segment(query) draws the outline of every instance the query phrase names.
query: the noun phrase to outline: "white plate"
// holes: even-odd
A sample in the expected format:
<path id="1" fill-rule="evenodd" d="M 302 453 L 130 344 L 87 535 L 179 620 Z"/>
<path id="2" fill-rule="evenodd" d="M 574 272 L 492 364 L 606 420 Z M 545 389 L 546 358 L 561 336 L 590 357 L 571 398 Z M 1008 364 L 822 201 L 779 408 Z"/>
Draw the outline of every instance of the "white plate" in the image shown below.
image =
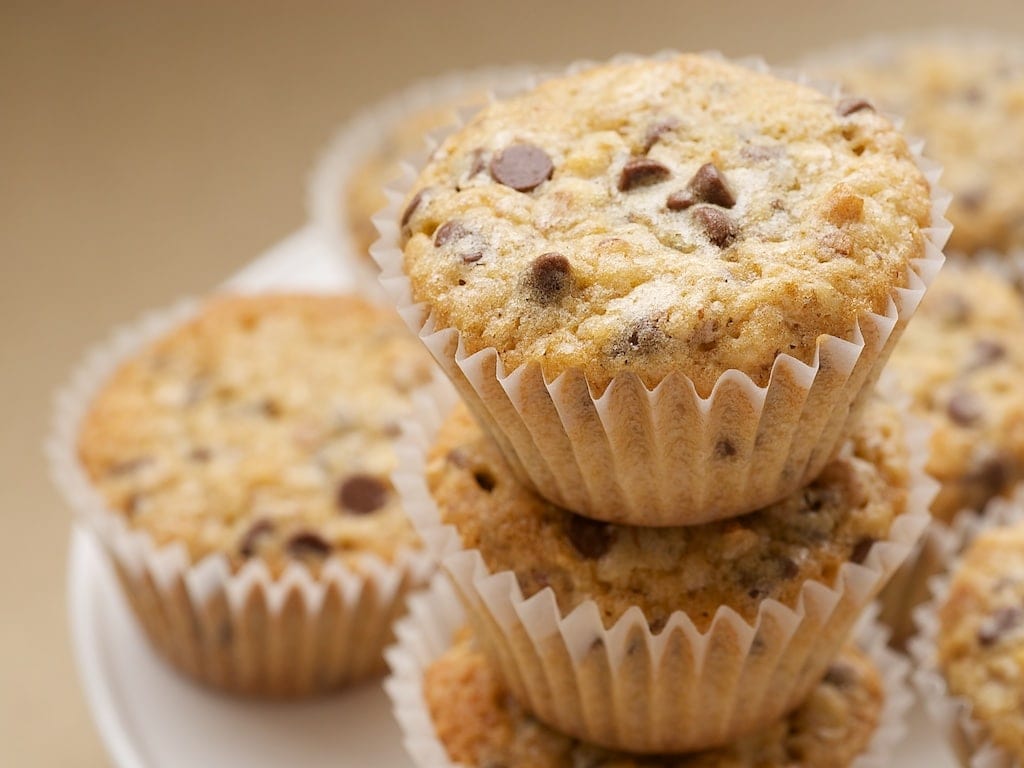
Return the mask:
<path id="1" fill-rule="evenodd" d="M 69 555 L 68 586 L 70 622 L 76 660 L 90 708 L 105 744 L 118 768 L 168 768 L 180 766 L 216 766 L 220 768 L 320 768 L 367 768 L 411 766 L 401 745 L 401 735 L 391 716 L 389 702 L 379 685 L 371 684 L 331 697 L 303 703 L 271 703 L 246 701 L 220 695 L 193 684 L 177 674 L 152 652 L 121 594 L 118 583 L 100 547 L 90 534 L 76 527 L 72 534 Z M 291 236 L 231 279 L 226 285 L 239 290 L 286 289 L 329 289 L 347 286 L 349 278 L 314 231 L 306 228 Z M 919 707 L 911 716 L 911 731 L 893 764 L 897 768 L 956 768 L 956 763 L 940 735 L 930 727 Z"/>

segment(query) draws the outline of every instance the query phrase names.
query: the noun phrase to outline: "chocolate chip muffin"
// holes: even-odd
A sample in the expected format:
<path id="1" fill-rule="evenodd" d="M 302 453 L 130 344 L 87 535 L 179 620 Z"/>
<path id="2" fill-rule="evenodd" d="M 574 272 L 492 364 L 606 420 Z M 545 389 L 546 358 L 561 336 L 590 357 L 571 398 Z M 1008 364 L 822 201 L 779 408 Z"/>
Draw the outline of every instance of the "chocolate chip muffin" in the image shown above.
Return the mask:
<path id="1" fill-rule="evenodd" d="M 804 702 L 786 717 L 717 750 L 676 756 L 643 756 L 612 752 L 556 732 L 534 718 L 516 702 L 495 670 L 466 636 L 426 668 L 422 692 L 439 741 L 443 744 L 452 763 L 468 767 L 501 765 L 510 768 L 578 768 L 583 765 L 622 768 L 788 768 L 796 765 L 829 768 L 848 767 L 867 750 L 880 719 L 886 695 L 880 676 L 872 661 L 853 646 L 846 646 Z"/>
<path id="2" fill-rule="evenodd" d="M 606 627 L 610 627 L 632 607 L 640 607 L 653 632 L 660 631 L 674 611 L 685 611 L 700 632 L 707 630 L 720 607 L 726 606 L 753 623 L 764 600 L 772 599 L 795 608 L 803 583 L 809 579 L 832 585 L 845 562 L 864 562 L 874 542 L 888 538 L 891 524 L 906 508 L 909 478 L 907 446 L 902 423 L 893 408 L 874 399 L 842 452 L 813 483 L 781 502 L 739 518 L 699 526 L 656 528 L 604 524 L 555 506 L 517 482 L 498 449 L 461 405 L 442 427 L 428 460 L 426 480 L 444 523 L 456 526 L 464 548 L 479 550 L 491 572 L 513 571 L 526 598 L 551 587 L 563 615 L 590 599 L 596 602 Z"/>
<path id="3" fill-rule="evenodd" d="M 420 544 L 389 480 L 400 422 L 411 410 L 410 392 L 431 379 L 431 360 L 394 315 L 355 298 L 301 295 L 214 298 L 188 321 L 124 361 L 95 396 L 80 426 L 77 449 L 81 467 L 105 506 L 105 518 L 114 530 L 112 550 L 130 598 L 156 645 L 184 669 L 207 682 L 239 692 L 289 695 L 324 690 L 379 669 L 392 618 L 401 611 L 403 594 L 424 576 L 411 568 Z M 149 550 L 181 552 L 171 577 Z M 128 557 L 140 535 L 147 543 L 137 558 Z"/>
<path id="4" fill-rule="evenodd" d="M 840 81 L 852 92 L 867 95 L 881 107 L 904 116 L 908 132 L 925 138 L 929 153 L 944 166 L 943 184 L 955 194 L 948 215 L 955 227 L 950 242 L 951 252 L 974 253 L 984 248 L 1004 252 L 1024 248 L 1024 185 L 1017 170 L 1024 164 L 1024 47 L 1019 40 L 978 39 L 960 34 L 955 37 L 896 40 L 830 57 L 825 55 L 818 73 Z"/>
<path id="5" fill-rule="evenodd" d="M 961 509 L 981 510 L 990 498 L 1007 492 L 1024 477 L 1024 393 L 1019 384 L 1024 373 L 1024 348 L 1019 342 L 1024 329 L 1024 301 L 1002 278 L 982 268 L 966 265 L 950 265 L 940 274 L 912 324 L 893 353 L 891 364 L 900 384 L 911 396 L 913 409 L 935 427 L 927 470 L 943 484 L 931 510 L 936 518 L 948 524 Z"/>
<path id="6" fill-rule="evenodd" d="M 409 391 L 429 381 L 430 360 L 395 318 L 356 299 L 303 296 L 225 298 L 212 302 L 196 319 L 162 339 L 122 366 L 96 399 L 81 429 L 80 456 L 88 474 L 111 506 L 135 528 L 147 531 L 157 545 L 183 541 L 193 562 L 213 553 L 225 553 L 235 568 L 257 556 L 277 575 L 292 561 L 317 569 L 332 554 L 346 560 L 369 552 L 389 561 L 400 548 L 416 545 L 416 537 L 388 480 L 395 463 L 393 445 L 410 406 Z"/>
<path id="7" fill-rule="evenodd" d="M 405 268 L 411 279 L 414 301 L 426 302 L 440 326 L 457 328 L 469 352 L 494 347 L 507 370 L 537 362 L 550 379 L 570 368 L 582 369 L 598 394 L 620 373 L 633 372 L 651 388 L 674 372 L 688 376 L 706 397 L 723 372 L 736 368 L 764 386 L 777 356 L 784 353 L 811 363 L 821 334 L 850 339 L 860 313 L 885 313 L 893 288 L 905 285 L 911 260 L 921 256 L 930 214 L 929 188 L 902 136 L 865 101 L 833 101 L 814 90 L 724 62 L 686 54 L 673 59 L 613 64 L 546 83 L 523 96 L 489 106 L 443 144 L 420 175 L 402 217 Z"/>
<path id="8" fill-rule="evenodd" d="M 981 726 L 984 736 L 1019 762 L 1024 761 L 1024 723 L 1021 718 L 1020 702 L 1024 696 L 1024 539 L 1024 526 L 1019 523 L 1009 527 L 996 527 L 982 533 L 969 547 L 953 573 L 948 596 L 938 611 L 939 624 L 936 644 L 938 665 L 952 695 L 962 697 L 970 704 L 972 720 Z"/>
<path id="9" fill-rule="evenodd" d="M 928 520 L 929 495 L 919 492 L 924 480 L 912 456 L 907 433 L 893 406 L 872 399 L 846 445 L 816 481 L 782 501 L 743 517 L 697 526 L 659 528 L 605 524 L 556 506 L 519 484 L 498 448 L 460 405 L 441 428 L 410 498 L 422 499 L 412 513 L 432 540 L 440 537 L 448 554 L 443 561 L 482 647 L 525 708 L 552 728 L 610 749 L 653 754 L 715 748 L 779 719 L 796 706 L 816 683 L 861 614 L 909 552 Z"/>
<path id="10" fill-rule="evenodd" d="M 445 142 L 426 165 L 392 228 L 395 246 L 376 255 L 411 304 L 406 313 L 523 480 L 552 502 L 606 522 L 659 526 L 698 524 L 739 515 L 782 499 L 818 475 L 839 446 L 846 426 L 925 288 L 917 273 L 921 259 L 942 259 L 931 237 L 931 188 L 902 136 L 865 101 L 835 99 L 795 83 L 716 59 L 685 55 L 665 59 L 618 62 L 544 83 L 524 95 L 488 106 Z"/>

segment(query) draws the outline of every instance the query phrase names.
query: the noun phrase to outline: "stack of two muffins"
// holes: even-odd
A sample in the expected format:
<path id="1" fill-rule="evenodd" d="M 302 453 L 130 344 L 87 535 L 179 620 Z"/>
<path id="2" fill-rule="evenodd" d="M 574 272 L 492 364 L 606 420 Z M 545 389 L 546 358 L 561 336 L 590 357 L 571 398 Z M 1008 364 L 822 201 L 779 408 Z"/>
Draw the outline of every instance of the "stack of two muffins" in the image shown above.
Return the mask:
<path id="1" fill-rule="evenodd" d="M 558 739 L 580 739 L 573 749 L 673 755 L 723 746 L 766 753 L 748 740 L 802 735 L 785 759 L 845 765 L 867 750 L 876 717 L 837 717 L 816 741 L 786 717 L 823 684 L 863 692 L 870 682 L 848 663 L 826 675 L 857 619 L 907 553 L 925 525 L 932 486 L 920 475 L 921 454 L 895 408 L 870 394 L 885 360 L 941 260 L 929 183 L 901 135 L 865 101 L 836 99 L 761 71 L 697 56 L 622 61 L 550 81 L 516 99 L 490 105 L 444 143 L 394 210 L 375 254 L 404 315 L 439 360 L 468 406 L 421 408 L 422 427 L 394 480 L 425 541 L 438 548 L 489 670 L 511 694 L 502 711 L 520 707 Z M 513 749 L 493 751 L 493 735 L 443 740 L 444 724 L 489 704 L 496 696 L 477 690 L 469 700 L 430 711 L 452 762 L 517 765 Z M 480 678 L 467 664 L 461 673 L 427 675 L 427 681 Z M 635 759 L 603 753 L 597 764 Z"/>

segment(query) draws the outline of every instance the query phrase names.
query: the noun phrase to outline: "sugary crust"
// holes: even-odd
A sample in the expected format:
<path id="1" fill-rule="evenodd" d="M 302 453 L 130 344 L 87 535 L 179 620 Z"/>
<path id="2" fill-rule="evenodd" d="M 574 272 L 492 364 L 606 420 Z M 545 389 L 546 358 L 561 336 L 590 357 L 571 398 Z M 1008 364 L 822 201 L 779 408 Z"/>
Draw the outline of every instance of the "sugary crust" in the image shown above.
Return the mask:
<path id="1" fill-rule="evenodd" d="M 1024 720 L 1021 713 L 1021 702 L 1024 698 L 1024 524 L 1006 528 L 995 528 L 981 534 L 968 549 L 951 582 L 949 596 L 939 610 L 938 661 L 952 695 L 965 697 L 972 705 L 972 717 L 983 725 L 992 741 L 1010 752 L 1019 761 L 1024 760 Z"/>
<path id="2" fill-rule="evenodd" d="M 650 387 L 674 371 L 690 376 L 705 396 L 723 371 L 736 367 L 764 385 L 777 355 L 786 352 L 810 363 L 822 333 L 850 339 L 861 312 L 885 312 L 893 287 L 904 285 L 909 261 L 922 255 L 930 211 L 929 188 L 901 135 L 872 109 L 839 105 L 814 90 L 730 64 L 691 54 L 668 60 L 612 64 L 544 84 L 528 94 L 489 107 L 443 144 L 419 178 L 405 213 L 404 261 L 415 299 L 429 305 L 441 326 L 458 328 L 471 352 L 494 346 L 508 369 L 536 361 L 550 379 L 568 368 L 580 368 L 598 392 L 619 372 L 634 371 Z M 565 259 L 561 267 L 538 266 L 538 258 L 554 253 Z"/>
<path id="3" fill-rule="evenodd" d="M 503 766 L 507 768 L 654 768 L 789 768 L 793 765 L 844 768 L 866 749 L 877 726 L 885 695 L 879 675 L 869 659 L 850 645 L 843 649 L 821 683 L 810 694 L 803 704 L 785 719 L 732 742 L 728 747 L 679 757 L 640 757 L 611 752 L 576 740 L 552 730 L 528 715 L 509 694 L 496 672 L 469 639 L 462 639 L 429 667 L 424 674 L 424 696 L 437 733 L 452 761 L 467 766 Z"/>
<path id="4" fill-rule="evenodd" d="M 1019 339 L 1024 329 L 1024 301 L 1003 279 L 978 267 L 950 265 L 939 275 L 891 357 L 891 364 L 902 386 L 911 394 L 914 410 L 935 426 L 927 470 L 943 484 L 932 508 L 934 516 L 948 522 L 962 509 L 980 510 L 992 496 L 1008 492 L 1024 475 L 1024 348 Z"/>
<path id="5" fill-rule="evenodd" d="M 397 318 L 356 298 L 278 295 L 222 298 L 211 301 L 196 318 L 163 337 L 121 365 L 95 399 L 80 428 L 79 455 L 87 473 L 112 509 L 124 515 L 132 527 L 147 531 L 158 545 L 181 540 L 195 561 L 215 551 L 226 553 L 236 568 L 253 556 L 262 557 L 276 574 L 296 558 L 316 569 L 327 555 L 373 553 L 389 561 L 399 549 L 417 542 L 388 478 L 395 462 L 393 447 L 401 419 L 410 412 L 409 392 L 430 378 L 430 359 Z"/>
<path id="6" fill-rule="evenodd" d="M 949 244 L 950 250 L 972 253 L 989 247 L 1003 252 L 1024 247 L 1024 182 L 1019 171 L 1024 164 L 1024 45 L 1021 41 L 971 40 L 957 39 L 903 41 L 824 68 L 823 75 L 841 80 L 851 92 L 869 95 L 883 107 L 904 116 L 908 132 L 925 138 L 928 154 L 943 165 L 942 185 L 955 194 L 947 215 L 954 227 Z"/>
<path id="7" fill-rule="evenodd" d="M 675 610 L 685 610 L 700 630 L 706 629 L 719 606 L 727 605 L 752 622 L 763 599 L 772 598 L 794 607 L 801 586 L 808 578 L 832 584 L 842 563 L 864 558 L 872 542 L 886 538 L 894 518 L 905 510 L 908 488 L 908 455 L 902 424 L 894 409 L 876 400 L 869 405 L 846 446 L 812 485 L 779 503 L 735 519 L 684 528 L 644 528 L 598 523 L 554 506 L 517 483 L 504 458 L 463 407 L 457 409 L 442 428 L 428 458 L 427 482 L 444 522 L 455 525 L 466 548 L 477 548 L 492 572 L 512 570 L 527 597 L 550 585 L 564 614 L 587 599 L 595 600 L 608 627 L 632 605 L 639 605 L 656 631 Z"/>

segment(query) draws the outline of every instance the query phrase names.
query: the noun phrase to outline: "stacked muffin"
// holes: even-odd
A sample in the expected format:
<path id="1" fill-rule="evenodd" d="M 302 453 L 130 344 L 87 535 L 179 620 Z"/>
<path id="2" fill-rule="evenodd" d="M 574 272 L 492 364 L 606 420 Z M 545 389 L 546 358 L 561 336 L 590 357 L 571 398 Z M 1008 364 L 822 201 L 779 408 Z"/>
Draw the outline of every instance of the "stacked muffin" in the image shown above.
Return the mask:
<path id="1" fill-rule="evenodd" d="M 374 250 L 404 314 L 455 383 L 466 403 L 425 422 L 418 458 L 413 451 L 396 481 L 425 539 L 449 551 L 443 563 L 465 605 L 477 643 L 517 704 L 546 726 L 584 743 L 627 753 L 680 753 L 713 748 L 781 721 L 817 687 L 857 618 L 909 550 L 927 520 L 928 489 L 916 466 L 912 440 L 897 410 L 870 391 L 941 258 L 929 184 L 901 135 L 864 100 L 838 100 L 765 73 L 696 55 L 622 61 L 545 83 L 525 95 L 489 106 L 438 148 Z"/>

